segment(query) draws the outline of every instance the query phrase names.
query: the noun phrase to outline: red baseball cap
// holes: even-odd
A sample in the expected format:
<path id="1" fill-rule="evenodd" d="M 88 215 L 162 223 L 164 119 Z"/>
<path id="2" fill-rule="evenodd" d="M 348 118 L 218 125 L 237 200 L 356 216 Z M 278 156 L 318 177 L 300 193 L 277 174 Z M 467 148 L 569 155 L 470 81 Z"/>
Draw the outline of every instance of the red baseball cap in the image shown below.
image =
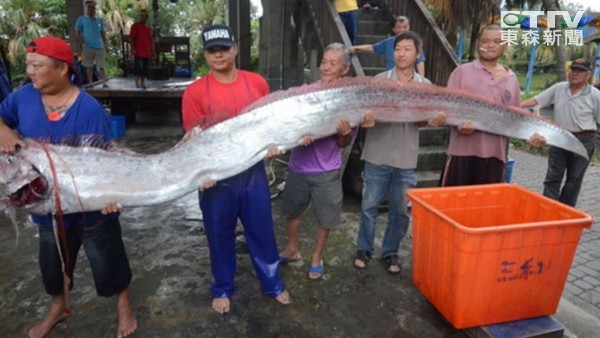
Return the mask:
<path id="1" fill-rule="evenodd" d="M 34 39 L 31 43 L 27 48 L 27 53 L 35 53 L 49 57 L 66 63 L 72 71 L 76 72 L 73 64 L 74 60 L 74 57 L 71 46 L 66 42 L 59 38 L 51 36 L 42 37 Z"/>

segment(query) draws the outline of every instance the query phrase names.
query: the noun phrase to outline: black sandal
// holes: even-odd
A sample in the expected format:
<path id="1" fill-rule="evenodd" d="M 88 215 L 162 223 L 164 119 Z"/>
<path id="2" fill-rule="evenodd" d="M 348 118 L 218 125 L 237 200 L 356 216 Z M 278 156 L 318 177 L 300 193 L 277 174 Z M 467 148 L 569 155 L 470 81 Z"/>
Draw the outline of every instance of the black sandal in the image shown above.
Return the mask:
<path id="1" fill-rule="evenodd" d="M 397 255 L 393 255 L 391 256 L 383 257 L 382 260 L 386 266 L 386 269 L 388 273 L 395 275 L 400 274 L 402 271 L 402 267 L 400 263 Z M 397 271 L 390 269 L 395 266 L 399 267 Z"/>
<path id="2" fill-rule="evenodd" d="M 353 261 L 353 266 L 356 268 L 360 269 L 364 269 L 367 267 L 367 263 L 371 258 L 371 253 L 363 250 L 357 250 L 354 262 Z M 362 266 L 357 264 L 357 262 L 361 262 Z"/>

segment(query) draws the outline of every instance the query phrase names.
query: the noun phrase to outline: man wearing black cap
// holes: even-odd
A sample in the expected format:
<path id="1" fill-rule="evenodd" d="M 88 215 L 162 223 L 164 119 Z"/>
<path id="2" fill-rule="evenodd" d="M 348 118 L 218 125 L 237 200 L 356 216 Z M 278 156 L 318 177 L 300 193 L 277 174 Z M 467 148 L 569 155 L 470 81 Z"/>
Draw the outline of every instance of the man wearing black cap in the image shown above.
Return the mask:
<path id="1" fill-rule="evenodd" d="M 234 279 L 236 267 L 235 230 L 238 217 L 243 224 L 247 247 L 257 275 L 261 283 L 262 292 L 285 305 L 290 303 L 289 295 L 279 277 L 279 257 L 273 227 L 270 196 L 264 165 L 262 162 L 235 176 L 217 182 L 213 181 L 204 182 L 200 188 L 200 207 L 203 213 L 205 229 L 210 250 L 211 268 L 215 280 L 211 287 L 213 297 L 212 309 L 220 314 L 230 312 L 230 299 L 234 292 Z M 206 60 L 211 72 L 193 83 L 185 90 L 182 101 L 182 116 L 183 128 L 188 131 L 197 126 L 204 129 L 236 116 L 248 105 L 270 92 L 265 79 L 258 74 L 236 69 L 235 62 L 237 49 L 231 29 L 224 25 L 214 25 L 204 29 L 201 35 Z"/>
<path id="2" fill-rule="evenodd" d="M 573 133 L 585 147 L 590 158 L 594 152 L 596 135 L 600 121 L 600 91 L 588 83 L 592 73 L 590 62 L 584 59 L 577 59 L 571 63 L 568 81 L 557 83 L 534 97 L 524 101 L 521 106 L 525 108 L 533 107 L 537 105 L 544 107 L 554 104 L 554 119 L 559 125 Z M 550 146 L 548 153 L 548 167 L 545 181 L 543 195 L 575 207 L 581 186 L 589 161 L 571 152 Z M 566 172 L 566 180 L 561 190 L 561 184 Z"/>
<path id="3" fill-rule="evenodd" d="M 128 288 L 132 276 L 121 235 L 121 228 L 118 217 L 119 206 L 110 203 L 102 211 L 68 214 L 57 217 L 53 215 L 32 215 L 32 219 L 39 227 L 39 262 L 42 280 L 47 293 L 51 295 L 52 301 L 46 317 L 29 331 L 28 336 L 37 338 L 46 336 L 57 323 L 70 315 L 71 311 L 68 294 L 69 290 L 65 290 L 65 281 L 72 288 L 73 272 L 79 248 L 83 245 L 91 266 L 98 295 L 106 297 L 117 295 L 118 323 L 117 337 L 129 336 L 137 327 L 137 321 L 131 310 Z M 99 135 L 105 143 L 110 141 L 110 122 L 104 110 L 97 100 L 71 83 L 70 76 L 73 71 L 73 54 L 70 46 L 63 40 L 53 37 L 43 37 L 34 40 L 27 49 L 26 62 L 26 71 L 31 82 L 8 96 L 0 106 L 0 153 L 15 153 L 19 147 L 26 148 L 23 137 L 35 138 L 54 143 L 61 143 L 66 140 L 73 141 L 85 135 Z M 69 254 L 60 255 L 54 230 L 60 234 L 61 252 Z"/>

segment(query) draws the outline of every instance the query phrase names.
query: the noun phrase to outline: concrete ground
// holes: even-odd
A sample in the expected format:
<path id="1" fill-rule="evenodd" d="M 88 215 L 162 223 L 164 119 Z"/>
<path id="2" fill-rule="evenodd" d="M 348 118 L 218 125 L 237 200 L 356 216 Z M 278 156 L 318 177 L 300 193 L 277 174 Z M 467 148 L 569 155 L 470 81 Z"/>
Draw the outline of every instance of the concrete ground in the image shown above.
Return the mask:
<path id="1" fill-rule="evenodd" d="M 555 316 L 567 329 L 567 335 L 574 337 L 600 337 L 600 227 L 598 222 L 600 217 L 600 169 L 599 163 L 592 163 L 587 170 L 577 204 L 577 208 L 593 216 L 595 221 L 590 229 L 584 229 L 575 255 L 557 312 Z M 543 182 L 547 165 L 547 157 L 520 151 L 511 150 L 509 156 L 515 159 L 515 171 L 513 175 L 513 182 L 539 193 L 543 191 Z"/>
<path id="2" fill-rule="evenodd" d="M 355 249 L 359 204 L 352 198 L 346 198 L 342 226 L 331 235 L 324 259 L 326 275 L 320 281 L 309 281 L 306 275 L 307 261 L 282 267 L 280 271 L 294 302 L 289 306 L 282 306 L 260 293 L 259 285 L 243 246 L 243 236 L 239 237 L 237 291 L 232 300 L 232 312 L 224 316 L 216 314 L 210 309 L 211 296 L 208 290 L 211 280 L 208 249 L 197 209 L 195 194 L 166 205 L 126 210 L 122 213 L 123 234 L 134 277 L 130 288 L 133 306 L 139 321 L 139 329 L 132 337 L 435 337 L 465 337 L 464 331 L 454 329 L 413 284 L 411 260 L 412 239 L 408 238 L 403 241 L 400 252 L 404 272 L 399 276 L 392 276 L 375 260 L 363 271 L 353 268 L 351 262 Z M 37 232 L 34 226 L 26 225 L 26 215 L 21 215 L 20 239 L 15 249 L 15 232 L 6 219 L 0 217 L 0 337 L 24 337 L 29 328 L 43 317 L 49 300 L 40 281 L 37 263 Z M 567 328 L 571 337 L 597 337 L 598 305 L 589 300 L 596 300 L 597 286 L 586 289 L 578 280 L 594 283 L 587 277 L 593 275 L 590 267 L 597 263 L 598 238 L 596 228 L 585 232 L 556 316 Z M 75 286 L 72 293 L 73 311 L 71 318 L 57 325 L 48 337 L 114 337 L 116 330 L 115 299 L 102 299 L 96 295 L 88 263 L 81 251 L 75 275 Z M 169 111 L 167 116 L 156 113 L 139 115 L 137 124 L 128 128 L 126 137 L 118 141 L 125 146 L 146 153 L 163 151 L 176 143 L 182 135 L 175 113 Z M 516 159 L 514 181 L 538 191 L 541 181 L 537 172 L 543 171 L 545 158 L 514 151 Z M 309 212 L 302 223 L 301 254 L 307 259 L 311 254 L 314 222 Z M 273 200 L 276 233 L 280 249 L 285 245 L 284 221 L 279 215 L 280 197 Z M 583 209 L 594 214 L 598 209 L 595 197 L 587 197 L 596 189 L 589 187 L 582 192 Z M 284 166 L 274 161 L 272 192 L 283 177 Z"/>

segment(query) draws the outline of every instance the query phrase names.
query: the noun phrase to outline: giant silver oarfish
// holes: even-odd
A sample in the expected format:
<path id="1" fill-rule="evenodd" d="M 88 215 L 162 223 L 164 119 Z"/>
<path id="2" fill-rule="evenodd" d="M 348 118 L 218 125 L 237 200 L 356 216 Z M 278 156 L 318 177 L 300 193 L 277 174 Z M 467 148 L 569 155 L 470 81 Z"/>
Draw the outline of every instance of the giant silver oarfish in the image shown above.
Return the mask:
<path id="1" fill-rule="evenodd" d="M 15 156 L 0 156 L 0 202 L 37 214 L 55 213 L 58 199 L 63 213 L 99 210 L 112 201 L 127 207 L 154 205 L 170 201 L 192 192 L 207 180 L 220 180 L 238 174 L 264 158 L 270 145 L 276 145 L 282 150 L 293 148 L 303 136 L 308 135 L 318 138 L 334 134 L 339 118 L 348 118 L 353 126 L 357 126 L 366 112 L 372 112 L 378 122 L 415 122 L 428 120 L 440 111 L 448 113 L 447 124 L 458 126 L 469 120 L 474 121 L 476 129 L 521 139 L 528 139 L 535 132 L 546 138 L 548 144 L 568 150 L 587 158 L 587 153 L 582 145 L 571 133 L 544 120 L 475 96 L 431 85 L 408 85 L 386 80 L 367 78 L 349 78 L 327 83 L 317 83 L 274 93 L 262 98 L 245 109 L 244 113 L 204 130 L 196 129 L 189 132 L 176 146 L 162 153 L 151 155 L 136 154 L 129 151 L 80 146 L 53 145 L 27 139 L 28 148 L 20 150 Z"/>

